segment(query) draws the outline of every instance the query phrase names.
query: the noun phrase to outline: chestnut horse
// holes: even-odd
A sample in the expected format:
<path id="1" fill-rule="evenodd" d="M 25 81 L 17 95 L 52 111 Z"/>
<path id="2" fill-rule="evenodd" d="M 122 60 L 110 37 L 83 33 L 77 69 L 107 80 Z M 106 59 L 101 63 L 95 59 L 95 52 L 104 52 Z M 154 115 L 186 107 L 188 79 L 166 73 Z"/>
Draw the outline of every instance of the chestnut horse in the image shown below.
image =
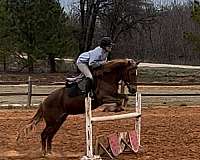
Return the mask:
<path id="1" fill-rule="evenodd" d="M 75 96 L 69 96 L 70 88 L 64 87 L 59 89 L 58 89 L 53 92 L 40 104 L 36 114 L 34 116 L 28 123 L 28 124 L 21 128 L 21 130 L 18 135 L 17 140 L 18 140 L 20 136 L 23 131 L 30 131 L 34 127 L 43 119 L 45 120 L 46 126 L 41 134 L 42 151 L 44 155 L 47 153 L 51 153 L 52 145 L 52 140 L 54 136 L 63 123 L 66 119 L 68 115 L 72 115 L 81 114 L 85 113 L 85 95 L 80 93 Z M 118 84 L 120 80 L 124 81 L 128 88 L 130 93 L 135 93 L 137 88 L 136 85 L 136 81 L 137 67 L 138 63 L 131 59 L 117 59 L 108 62 L 98 69 L 94 70 L 93 75 L 94 73 L 94 78 L 96 82 L 95 95 L 94 99 L 92 103 L 92 109 L 95 109 L 105 103 L 111 103 L 115 102 L 118 104 L 115 111 L 121 111 L 120 104 L 121 106 L 121 100 L 118 100 L 119 96 L 118 91 Z"/>

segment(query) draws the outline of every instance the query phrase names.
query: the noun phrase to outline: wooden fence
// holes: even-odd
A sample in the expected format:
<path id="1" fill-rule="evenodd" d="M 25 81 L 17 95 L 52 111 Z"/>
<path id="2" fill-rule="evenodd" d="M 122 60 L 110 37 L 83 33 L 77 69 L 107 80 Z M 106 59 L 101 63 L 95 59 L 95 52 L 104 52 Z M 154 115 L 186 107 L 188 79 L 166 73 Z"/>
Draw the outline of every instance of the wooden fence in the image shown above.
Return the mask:
<path id="1" fill-rule="evenodd" d="M 27 84 L 27 92 L 4 93 L 0 93 L 0 96 L 14 96 L 27 95 L 27 107 L 30 107 L 31 105 L 31 100 L 32 96 L 47 96 L 50 94 L 48 93 L 32 93 L 32 84 L 35 82 L 30 80 L 32 79 L 29 77 L 27 82 L 19 81 L 10 81 L 6 82 L 0 81 L 0 85 L 12 85 Z M 158 82 L 154 83 L 148 83 L 138 82 L 137 85 L 142 86 L 191 86 L 200 85 L 200 83 L 162 83 Z M 147 94 L 145 93 L 140 94 L 143 96 L 149 96 L 153 97 L 158 96 L 158 97 L 165 96 L 200 96 L 200 93 L 179 94 L 175 93 L 158 93 L 160 94 L 154 93 L 149 93 Z M 64 82 L 53 82 L 55 83 L 41 84 L 44 85 L 63 85 L 66 83 Z M 124 84 L 122 83 L 120 83 L 121 87 L 120 94 L 124 94 Z M 125 94 L 129 96 L 134 96 L 134 94 Z M 39 84 L 37 83 L 37 85 L 41 85 Z"/>

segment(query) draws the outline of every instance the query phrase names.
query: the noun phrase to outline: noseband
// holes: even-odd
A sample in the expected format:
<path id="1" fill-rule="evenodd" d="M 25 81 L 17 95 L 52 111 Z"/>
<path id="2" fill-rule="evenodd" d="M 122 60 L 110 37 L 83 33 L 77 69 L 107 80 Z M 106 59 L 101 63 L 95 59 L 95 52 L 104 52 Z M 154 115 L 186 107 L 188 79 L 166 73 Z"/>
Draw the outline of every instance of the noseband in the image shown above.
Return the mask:
<path id="1" fill-rule="evenodd" d="M 132 83 L 129 81 L 131 81 L 130 74 L 129 75 L 130 70 L 131 70 L 135 69 L 137 68 L 132 68 L 132 67 L 130 68 L 129 68 L 125 71 L 124 76 L 125 77 L 126 75 L 126 78 L 122 78 L 124 79 L 124 83 L 128 86 L 135 84 L 136 84 L 136 82 Z M 137 77 L 137 70 L 136 71 L 135 77 L 136 75 Z"/>

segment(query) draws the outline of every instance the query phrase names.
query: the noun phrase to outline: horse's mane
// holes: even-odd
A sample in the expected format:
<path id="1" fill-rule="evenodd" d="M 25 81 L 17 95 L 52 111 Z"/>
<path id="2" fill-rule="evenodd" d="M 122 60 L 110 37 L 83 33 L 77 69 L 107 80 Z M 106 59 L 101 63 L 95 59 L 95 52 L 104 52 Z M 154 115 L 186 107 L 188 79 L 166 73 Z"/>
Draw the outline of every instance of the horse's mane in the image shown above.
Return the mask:
<path id="1" fill-rule="evenodd" d="M 120 68 L 121 69 L 127 66 L 128 66 L 130 61 L 132 62 L 136 62 L 132 59 L 115 59 L 110 61 L 109 61 L 105 63 L 102 67 L 95 69 L 96 76 L 97 75 L 102 74 L 106 72 L 107 73 L 111 72 L 117 69 L 118 72 Z"/>
<path id="2" fill-rule="evenodd" d="M 129 59 L 116 59 L 111 61 L 110 61 L 104 64 L 103 67 L 105 69 L 110 68 L 114 69 L 115 68 L 126 66 L 128 65 Z"/>

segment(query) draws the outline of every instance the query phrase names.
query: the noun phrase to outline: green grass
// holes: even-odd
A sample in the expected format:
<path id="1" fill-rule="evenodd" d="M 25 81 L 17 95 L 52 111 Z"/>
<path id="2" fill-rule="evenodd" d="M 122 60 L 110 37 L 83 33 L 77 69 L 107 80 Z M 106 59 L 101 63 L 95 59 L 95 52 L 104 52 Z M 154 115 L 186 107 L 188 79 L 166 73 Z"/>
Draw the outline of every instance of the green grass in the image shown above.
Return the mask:
<path id="1" fill-rule="evenodd" d="M 138 82 L 191 82 L 200 82 L 200 70 L 198 69 L 192 69 L 174 68 L 163 68 L 145 67 L 141 67 L 139 68 L 138 69 Z"/>

